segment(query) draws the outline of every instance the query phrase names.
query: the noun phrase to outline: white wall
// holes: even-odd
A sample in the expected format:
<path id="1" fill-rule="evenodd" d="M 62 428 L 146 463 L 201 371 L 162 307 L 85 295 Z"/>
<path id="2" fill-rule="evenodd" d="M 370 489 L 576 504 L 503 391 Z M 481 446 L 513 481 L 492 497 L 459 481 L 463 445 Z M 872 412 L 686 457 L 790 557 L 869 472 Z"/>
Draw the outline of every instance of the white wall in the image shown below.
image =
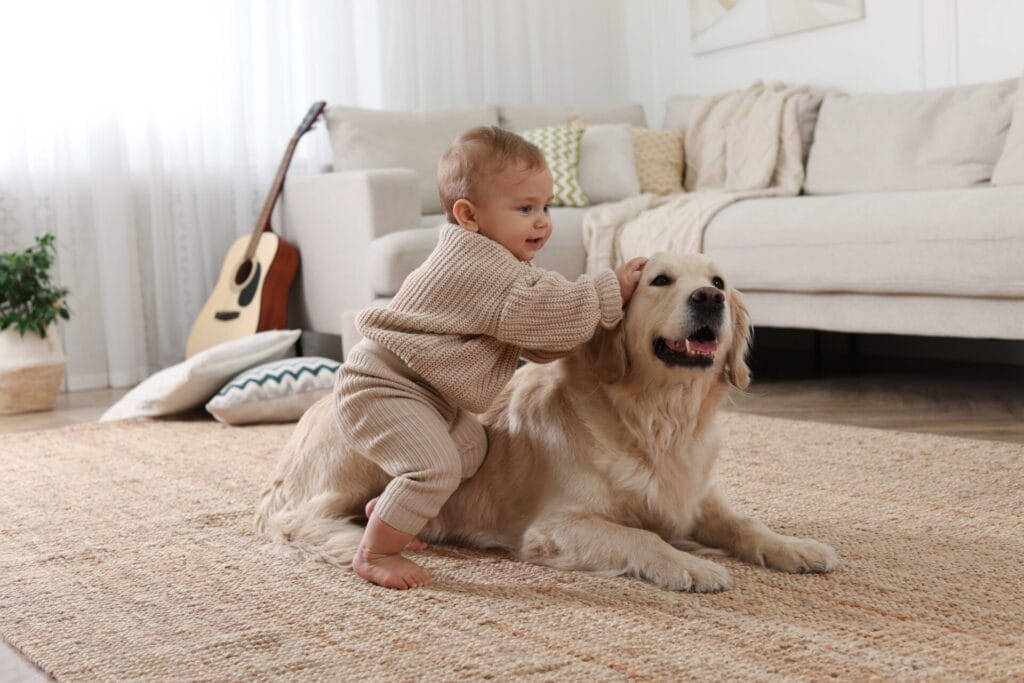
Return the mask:
<path id="1" fill-rule="evenodd" d="M 632 0 L 624 5 L 631 98 L 644 103 L 650 125 L 661 125 L 666 97 L 680 93 L 703 94 L 744 87 L 756 80 L 777 80 L 857 91 L 886 91 L 913 90 L 1004 79 L 1020 75 L 1024 68 L 1024 3 L 1019 0 L 865 0 L 864 19 L 701 54 L 691 54 L 689 42 L 689 3 L 685 0 Z"/>

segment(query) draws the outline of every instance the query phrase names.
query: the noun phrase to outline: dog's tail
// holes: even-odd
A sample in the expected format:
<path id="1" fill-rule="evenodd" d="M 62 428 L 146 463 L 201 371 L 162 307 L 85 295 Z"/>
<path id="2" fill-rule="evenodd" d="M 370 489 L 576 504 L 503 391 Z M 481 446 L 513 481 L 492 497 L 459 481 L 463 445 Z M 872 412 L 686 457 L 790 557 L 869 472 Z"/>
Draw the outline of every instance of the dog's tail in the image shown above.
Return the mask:
<path id="1" fill-rule="evenodd" d="M 282 481 L 275 481 L 263 493 L 254 521 L 255 531 L 267 541 L 262 549 L 291 559 L 320 561 L 339 566 L 349 567 L 365 529 L 355 521 L 361 518 L 353 516 L 337 516 L 331 512 L 340 508 L 344 501 L 340 495 L 335 493 L 325 493 L 293 507 L 287 504 Z"/>

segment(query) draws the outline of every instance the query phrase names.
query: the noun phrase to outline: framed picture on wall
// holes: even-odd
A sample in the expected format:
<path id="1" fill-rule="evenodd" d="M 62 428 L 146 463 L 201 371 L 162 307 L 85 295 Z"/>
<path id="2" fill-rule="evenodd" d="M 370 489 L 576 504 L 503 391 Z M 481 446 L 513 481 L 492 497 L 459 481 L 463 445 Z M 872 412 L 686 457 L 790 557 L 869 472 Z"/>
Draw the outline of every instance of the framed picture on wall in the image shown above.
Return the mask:
<path id="1" fill-rule="evenodd" d="M 702 53 L 723 48 L 769 39 L 787 34 L 860 19 L 864 16 L 864 0 L 689 0 L 690 16 L 691 50 L 695 53 Z"/>

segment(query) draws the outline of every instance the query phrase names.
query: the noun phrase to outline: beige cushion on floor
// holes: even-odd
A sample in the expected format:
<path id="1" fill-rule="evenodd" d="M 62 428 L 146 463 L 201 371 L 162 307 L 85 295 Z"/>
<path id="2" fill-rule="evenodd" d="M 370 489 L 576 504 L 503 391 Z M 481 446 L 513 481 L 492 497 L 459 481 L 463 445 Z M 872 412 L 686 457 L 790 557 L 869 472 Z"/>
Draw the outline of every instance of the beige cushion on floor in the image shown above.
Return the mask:
<path id="1" fill-rule="evenodd" d="M 1002 151 L 1010 121 L 1012 98 L 1018 79 L 1001 82 L 917 92 L 856 94 L 833 93 L 826 96 L 821 106 L 808 163 L 804 190 L 809 194 L 927 189 L 965 187 L 990 180 L 994 166 Z"/>
<path id="2" fill-rule="evenodd" d="M 878 193 L 868 197 L 861 195 L 752 199 L 733 204 L 717 215 L 705 233 L 704 250 L 740 289 L 811 292 L 837 292 L 1024 297 L 1024 234 L 1020 222 L 1024 212 L 1024 186 L 1000 187 L 986 186 L 955 190 Z"/>
<path id="3" fill-rule="evenodd" d="M 167 368 L 154 374 L 135 387 L 102 415 L 99 421 L 109 421 L 140 417 L 169 415 L 190 410 L 204 404 L 229 379 L 245 369 L 290 355 L 302 331 L 295 329 L 266 331 L 213 346 L 176 365 Z"/>
<path id="4" fill-rule="evenodd" d="M 375 297 L 391 297 L 397 292 L 405 278 L 416 268 L 423 263 L 436 245 L 444 218 L 434 228 L 419 228 L 391 233 L 371 242 L 368 254 L 371 291 Z M 582 236 L 582 222 L 586 208 L 552 207 L 551 212 L 553 230 L 551 236 L 534 261 L 538 267 L 557 271 L 572 281 L 584 272 L 586 256 Z"/>
<path id="5" fill-rule="evenodd" d="M 437 162 L 455 138 L 465 131 L 476 126 L 498 125 L 497 108 L 490 106 L 416 112 L 375 110 L 336 106 L 327 108 L 325 115 L 333 153 L 333 168 L 337 171 L 388 168 L 410 168 L 417 173 L 423 213 L 436 213 L 442 210 L 437 190 L 436 171 Z"/>
<path id="6" fill-rule="evenodd" d="M 1002 153 L 993 171 L 992 183 L 996 185 L 1024 184 L 1024 77 L 1023 75 L 1017 89 L 1012 116 L 1011 124 Z"/>
<path id="7" fill-rule="evenodd" d="M 589 123 L 628 123 L 634 126 L 642 127 L 647 125 L 643 107 L 638 102 L 615 106 L 593 107 L 563 107 L 540 105 L 506 105 L 498 107 L 498 113 L 502 127 L 519 132 L 534 128 L 564 124 L 575 118 L 579 118 Z"/>

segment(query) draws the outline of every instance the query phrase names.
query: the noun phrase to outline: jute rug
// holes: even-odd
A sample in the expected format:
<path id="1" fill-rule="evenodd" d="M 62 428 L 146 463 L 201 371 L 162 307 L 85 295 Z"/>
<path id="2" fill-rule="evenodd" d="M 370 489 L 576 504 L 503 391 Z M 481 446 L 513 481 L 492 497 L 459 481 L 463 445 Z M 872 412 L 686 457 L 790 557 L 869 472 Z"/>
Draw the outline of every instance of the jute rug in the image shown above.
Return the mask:
<path id="1" fill-rule="evenodd" d="M 516 563 L 496 553 L 437 547 L 420 558 L 436 574 L 433 588 L 397 593 L 364 583 L 348 571 L 313 563 L 296 563 L 262 554 L 249 528 L 256 495 L 292 426 L 233 428 L 206 421 L 152 421 L 84 426 L 0 437 L 0 634 L 47 673 L 64 680 L 493 679 L 564 680 L 990 679 L 1024 680 L 1024 448 L 1014 445 L 868 430 L 730 414 L 723 417 L 726 444 L 720 476 L 735 505 L 787 533 L 817 538 L 835 546 L 843 563 L 834 575 L 786 575 L 724 559 L 734 577 L 735 589 L 716 595 L 674 594 L 630 578 L 599 578 Z"/>

